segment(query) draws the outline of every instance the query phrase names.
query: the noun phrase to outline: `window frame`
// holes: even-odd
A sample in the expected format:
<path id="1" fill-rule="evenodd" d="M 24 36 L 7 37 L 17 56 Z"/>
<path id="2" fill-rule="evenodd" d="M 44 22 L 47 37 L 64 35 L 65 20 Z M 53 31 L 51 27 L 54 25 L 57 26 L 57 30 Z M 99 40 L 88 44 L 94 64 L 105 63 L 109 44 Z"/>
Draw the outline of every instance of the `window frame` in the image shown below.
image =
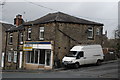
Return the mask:
<path id="1" fill-rule="evenodd" d="M 16 63 L 17 63 L 17 51 L 14 51 L 14 55 L 13 62 Z"/>
<path id="2" fill-rule="evenodd" d="M 23 36 L 24 36 L 23 32 L 20 32 L 19 37 L 20 35 L 19 40 L 20 44 L 23 44 Z"/>
<path id="3" fill-rule="evenodd" d="M 96 30 L 96 35 L 100 35 L 100 29 L 98 27 Z"/>
<path id="4" fill-rule="evenodd" d="M 44 37 L 45 27 L 39 27 L 39 40 L 44 40 Z"/>
<path id="5" fill-rule="evenodd" d="M 88 37 L 86 38 L 90 39 L 93 39 L 94 37 L 94 27 L 93 26 L 89 26 L 88 29 Z M 91 36 L 90 34 L 91 32 Z M 91 28 L 91 29 L 90 30 L 90 28 Z"/>
<path id="6" fill-rule="evenodd" d="M 37 49 L 33 49 L 33 51 L 29 51 L 28 55 L 27 53 L 26 56 L 26 63 L 28 64 L 32 64 L 45 65 L 45 60 L 44 63 L 40 63 L 41 58 L 42 56 L 41 55 L 41 51 Z M 36 50 L 38 52 L 37 55 L 38 55 L 36 59 Z M 36 60 L 37 58 L 37 62 L 36 64 Z M 33 58 L 33 63 L 32 61 Z M 43 50 L 44 50 L 44 49 L 43 48 Z M 45 54 L 45 53 L 44 52 L 44 54 Z M 35 56 L 32 56 L 33 55 Z"/>
<path id="7" fill-rule="evenodd" d="M 13 44 L 13 33 L 11 31 L 9 34 L 9 44 Z"/>
<path id="8" fill-rule="evenodd" d="M 27 34 L 28 34 L 28 38 L 26 39 L 31 40 L 32 28 L 30 26 L 27 31 L 28 31 Z"/>
<path id="9" fill-rule="evenodd" d="M 12 53 L 10 51 L 8 54 L 8 62 L 12 62 Z"/>

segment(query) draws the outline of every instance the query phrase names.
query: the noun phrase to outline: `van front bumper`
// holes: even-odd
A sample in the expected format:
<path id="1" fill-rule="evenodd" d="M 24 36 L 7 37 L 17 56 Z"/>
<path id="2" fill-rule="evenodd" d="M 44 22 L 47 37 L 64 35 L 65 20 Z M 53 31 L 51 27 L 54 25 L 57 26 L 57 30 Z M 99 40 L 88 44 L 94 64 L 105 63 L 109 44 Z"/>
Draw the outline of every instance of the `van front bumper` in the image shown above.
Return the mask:
<path id="1" fill-rule="evenodd" d="M 64 62 L 61 64 L 64 66 L 74 66 L 75 64 L 76 63 Z"/>

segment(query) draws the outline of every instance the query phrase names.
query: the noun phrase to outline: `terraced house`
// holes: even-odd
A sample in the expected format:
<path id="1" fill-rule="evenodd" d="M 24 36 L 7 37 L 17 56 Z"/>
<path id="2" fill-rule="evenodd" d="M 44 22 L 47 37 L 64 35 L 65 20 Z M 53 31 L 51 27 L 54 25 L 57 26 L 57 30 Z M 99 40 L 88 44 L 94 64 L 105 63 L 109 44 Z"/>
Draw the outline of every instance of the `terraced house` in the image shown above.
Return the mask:
<path id="1" fill-rule="evenodd" d="M 2 22 L 0 22 L 0 67 L 4 67 L 4 59 L 5 51 L 6 37 L 6 32 L 5 31 L 16 26 L 13 25 L 8 23 Z"/>
<path id="2" fill-rule="evenodd" d="M 103 28 L 103 24 L 87 20 L 75 17 L 61 12 L 56 12 L 58 13 L 50 13 L 40 18 L 33 21 L 27 22 L 24 23 L 15 28 L 13 28 L 7 31 L 8 36 L 7 37 L 8 42 L 7 40 L 6 59 L 5 68 L 8 69 L 52 69 L 56 67 L 56 66 L 59 67 L 61 63 L 62 58 L 67 54 L 68 54 L 70 49 L 75 45 L 88 44 L 101 44 L 102 46 L 102 38 Z"/>

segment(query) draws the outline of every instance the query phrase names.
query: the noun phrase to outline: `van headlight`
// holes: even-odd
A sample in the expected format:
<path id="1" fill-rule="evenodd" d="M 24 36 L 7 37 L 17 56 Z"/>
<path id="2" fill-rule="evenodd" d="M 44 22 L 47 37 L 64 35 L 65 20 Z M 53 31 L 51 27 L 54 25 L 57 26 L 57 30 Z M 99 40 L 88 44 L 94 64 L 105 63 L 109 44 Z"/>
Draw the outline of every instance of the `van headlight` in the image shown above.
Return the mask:
<path id="1" fill-rule="evenodd" d="M 74 63 L 74 60 L 70 61 L 68 62 L 70 63 Z"/>

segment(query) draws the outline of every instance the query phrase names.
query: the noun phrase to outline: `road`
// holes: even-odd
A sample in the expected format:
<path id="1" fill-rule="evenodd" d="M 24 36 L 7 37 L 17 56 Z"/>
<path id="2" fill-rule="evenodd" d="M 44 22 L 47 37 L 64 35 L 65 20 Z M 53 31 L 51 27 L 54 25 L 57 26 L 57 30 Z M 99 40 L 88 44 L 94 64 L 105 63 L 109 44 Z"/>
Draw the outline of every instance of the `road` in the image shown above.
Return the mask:
<path id="1" fill-rule="evenodd" d="M 118 61 L 115 61 L 115 62 L 103 64 L 99 66 L 89 65 L 90 66 L 86 65 L 88 66 L 83 66 L 78 69 L 72 69 L 62 70 L 46 72 L 33 72 L 35 73 L 31 72 L 32 73 L 28 72 L 30 73 L 26 72 L 3 72 L 2 75 L 3 78 L 118 78 Z"/>

